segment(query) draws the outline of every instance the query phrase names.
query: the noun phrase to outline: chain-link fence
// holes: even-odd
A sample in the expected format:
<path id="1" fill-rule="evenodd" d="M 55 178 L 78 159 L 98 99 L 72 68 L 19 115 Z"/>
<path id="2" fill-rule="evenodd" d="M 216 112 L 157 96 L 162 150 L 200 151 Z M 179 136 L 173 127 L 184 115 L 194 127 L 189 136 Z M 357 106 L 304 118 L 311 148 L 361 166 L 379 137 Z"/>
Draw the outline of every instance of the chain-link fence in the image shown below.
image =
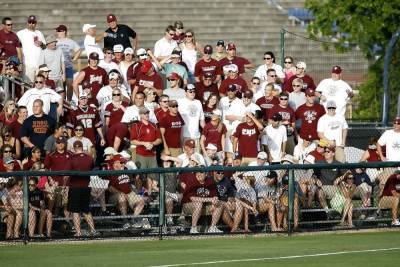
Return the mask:
<path id="1" fill-rule="evenodd" d="M 233 167 L 215 166 L 204 168 L 174 168 L 145 170 L 101 171 L 84 173 L 72 172 L 57 172 L 3 173 L 0 182 L 1 216 L 0 239 L 11 239 L 36 240 L 65 238 L 154 237 L 186 235 L 282 232 L 326 230 L 398 226 L 397 213 L 399 199 L 395 192 L 400 192 L 399 163 L 393 162 L 384 163 L 279 165 L 248 167 Z"/>

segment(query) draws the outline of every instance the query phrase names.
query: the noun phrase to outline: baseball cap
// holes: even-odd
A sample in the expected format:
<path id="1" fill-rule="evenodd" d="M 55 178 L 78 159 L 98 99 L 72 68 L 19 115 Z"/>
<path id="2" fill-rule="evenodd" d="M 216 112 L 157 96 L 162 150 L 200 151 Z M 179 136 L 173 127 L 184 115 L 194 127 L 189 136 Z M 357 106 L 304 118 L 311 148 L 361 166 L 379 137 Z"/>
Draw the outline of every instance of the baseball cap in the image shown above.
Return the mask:
<path id="1" fill-rule="evenodd" d="M 301 61 L 300 61 L 296 64 L 296 68 L 301 68 L 305 70 L 306 68 L 306 63 Z"/>
<path id="2" fill-rule="evenodd" d="M 66 143 L 67 141 L 67 139 L 65 137 L 61 136 L 56 139 L 56 143 Z"/>
<path id="3" fill-rule="evenodd" d="M 228 71 L 237 72 L 238 72 L 238 66 L 235 64 L 230 64 L 229 69 L 228 67 Z"/>
<path id="4" fill-rule="evenodd" d="M 305 91 L 305 95 L 308 96 L 315 96 L 315 91 L 312 89 L 308 89 Z"/>
<path id="5" fill-rule="evenodd" d="M 124 150 L 119 153 L 118 154 L 122 156 L 122 157 L 128 161 L 131 159 L 131 155 L 126 151 Z"/>
<path id="6" fill-rule="evenodd" d="M 79 140 L 76 140 L 73 144 L 73 146 L 74 148 L 79 147 L 83 147 L 83 143 Z"/>
<path id="7" fill-rule="evenodd" d="M 107 17 L 107 23 L 109 23 L 117 20 L 116 16 L 113 14 L 108 14 Z"/>
<path id="8" fill-rule="evenodd" d="M 175 72 L 171 72 L 168 76 L 169 79 L 172 79 L 177 80 L 181 78 L 180 75 Z"/>
<path id="9" fill-rule="evenodd" d="M 83 92 L 79 95 L 79 99 L 87 99 L 88 98 L 88 94 L 84 92 Z"/>
<path id="10" fill-rule="evenodd" d="M 181 51 L 176 49 L 174 49 L 171 54 L 171 57 L 181 57 Z"/>
<path id="11" fill-rule="evenodd" d="M 253 96 L 253 92 L 251 90 L 247 90 L 243 92 L 243 96 L 251 99 Z"/>
<path id="12" fill-rule="evenodd" d="M 92 28 L 96 28 L 96 25 L 92 24 L 84 24 L 82 28 L 82 30 L 85 34 L 86 32 L 86 31 Z"/>
<path id="13" fill-rule="evenodd" d="M 5 157 L 3 160 L 4 163 L 7 164 L 13 163 L 14 161 L 13 157 Z"/>
<path id="14" fill-rule="evenodd" d="M 237 159 L 242 159 L 242 155 L 238 152 L 235 152 L 234 155 L 234 157 L 232 158 Z"/>
<path id="15" fill-rule="evenodd" d="M 275 121 L 282 121 L 282 115 L 279 113 L 275 113 L 274 115 L 273 113 L 272 120 Z"/>
<path id="16" fill-rule="evenodd" d="M 196 88 L 193 84 L 187 84 L 186 89 L 185 87 L 185 91 L 190 91 L 188 90 L 192 91 L 197 89 Z"/>
<path id="17" fill-rule="evenodd" d="M 281 163 L 286 162 L 292 163 L 292 165 L 295 161 L 293 156 L 289 154 L 287 154 L 281 159 Z"/>
<path id="18" fill-rule="evenodd" d="M 39 71 L 43 71 L 46 72 L 51 71 L 47 66 L 47 64 L 41 64 L 39 67 Z"/>
<path id="19" fill-rule="evenodd" d="M 217 46 L 221 46 L 220 45 L 224 46 L 224 40 L 218 40 L 217 42 Z"/>
<path id="20" fill-rule="evenodd" d="M 395 124 L 400 124 L 400 117 L 396 117 L 393 122 Z"/>
<path id="21" fill-rule="evenodd" d="M 188 139 L 184 142 L 184 146 L 190 147 L 191 148 L 195 148 L 195 141 L 192 139 Z"/>
<path id="22" fill-rule="evenodd" d="M 125 158 L 120 154 L 115 154 L 112 159 L 113 163 L 114 162 L 118 161 L 122 163 L 126 163 L 127 162 Z"/>
<path id="23" fill-rule="evenodd" d="M 211 45 L 206 45 L 204 48 L 204 54 L 212 54 L 213 53 L 213 49 Z"/>
<path id="24" fill-rule="evenodd" d="M 109 73 L 108 77 L 110 80 L 113 79 L 119 79 L 119 74 L 115 72 L 110 72 L 112 73 Z"/>
<path id="25" fill-rule="evenodd" d="M 117 52 L 122 53 L 124 51 L 123 46 L 120 44 L 115 45 L 113 47 L 113 52 L 115 53 L 119 53 Z"/>
<path id="26" fill-rule="evenodd" d="M 215 150 L 217 150 L 217 146 L 211 143 L 209 143 L 206 147 L 206 149 Z"/>
<path id="27" fill-rule="evenodd" d="M 57 42 L 57 38 L 53 35 L 48 35 L 46 38 L 46 44 L 49 44 L 53 42 Z"/>
<path id="28" fill-rule="evenodd" d="M 232 43 L 228 43 L 227 46 L 227 48 L 225 49 L 230 50 L 236 50 L 236 48 L 235 44 L 231 42 Z"/>
<path id="29" fill-rule="evenodd" d="M 92 52 L 91 54 L 90 52 L 89 59 L 95 60 L 99 60 L 99 54 L 96 52 Z"/>
<path id="30" fill-rule="evenodd" d="M 115 149 L 112 147 L 108 147 L 106 148 L 105 148 L 104 152 L 104 156 L 107 155 L 115 155 L 116 153 Z"/>
<path id="31" fill-rule="evenodd" d="M 178 102 L 175 100 L 170 100 L 168 103 L 169 107 L 173 107 L 178 106 Z"/>
<path id="32" fill-rule="evenodd" d="M 204 74 L 204 78 L 213 78 L 213 74 L 210 72 L 205 72 Z"/>
<path id="33" fill-rule="evenodd" d="M 147 108 L 143 106 L 144 107 L 140 107 L 139 110 L 139 114 L 143 114 L 141 115 L 149 113 L 149 109 L 147 109 Z"/>
<path id="34" fill-rule="evenodd" d="M 221 110 L 217 109 L 215 109 L 212 111 L 212 115 L 215 115 L 221 117 L 222 115 L 222 114 Z"/>
<path id="35" fill-rule="evenodd" d="M 260 159 L 266 160 L 268 157 L 266 152 L 262 151 L 258 153 L 257 158 Z"/>
<path id="36" fill-rule="evenodd" d="M 319 143 L 318 144 L 319 146 L 324 148 L 329 146 L 329 144 L 328 140 L 324 139 L 320 139 Z"/>
<path id="37" fill-rule="evenodd" d="M 144 48 L 140 48 L 136 51 L 136 55 L 140 57 L 141 58 L 146 57 L 147 59 L 147 52 Z"/>
<path id="38" fill-rule="evenodd" d="M 30 15 L 27 20 L 28 23 L 36 23 L 37 21 L 37 19 L 35 15 Z"/>
<path id="39" fill-rule="evenodd" d="M 147 61 L 143 61 L 141 68 L 141 72 L 143 73 L 147 73 L 152 67 L 152 63 L 151 62 L 146 60 Z"/>
<path id="40" fill-rule="evenodd" d="M 124 54 L 125 55 L 129 54 L 132 55 L 134 54 L 134 50 L 130 47 L 127 47 L 126 49 L 125 47 Z"/>
<path id="41" fill-rule="evenodd" d="M 335 67 L 334 65 L 331 72 L 337 74 L 341 74 L 342 70 L 341 67 L 336 65 Z"/>
<path id="42" fill-rule="evenodd" d="M 335 152 L 336 148 L 335 150 L 335 146 L 327 146 L 325 149 L 329 150 L 333 152 Z"/>
<path id="43" fill-rule="evenodd" d="M 327 102 L 327 108 L 336 108 L 337 107 L 335 101 L 331 100 Z"/>
<path id="44" fill-rule="evenodd" d="M 60 25 L 54 29 L 58 32 L 63 32 L 61 31 L 67 32 L 67 27 L 64 25 Z"/>
<path id="45" fill-rule="evenodd" d="M 276 171 L 270 170 L 272 171 L 269 171 L 266 177 L 272 179 L 278 178 L 278 175 Z"/>
<path id="46" fill-rule="evenodd" d="M 234 84 L 230 84 L 228 87 L 228 91 L 232 91 L 232 92 L 237 90 L 237 86 Z"/>

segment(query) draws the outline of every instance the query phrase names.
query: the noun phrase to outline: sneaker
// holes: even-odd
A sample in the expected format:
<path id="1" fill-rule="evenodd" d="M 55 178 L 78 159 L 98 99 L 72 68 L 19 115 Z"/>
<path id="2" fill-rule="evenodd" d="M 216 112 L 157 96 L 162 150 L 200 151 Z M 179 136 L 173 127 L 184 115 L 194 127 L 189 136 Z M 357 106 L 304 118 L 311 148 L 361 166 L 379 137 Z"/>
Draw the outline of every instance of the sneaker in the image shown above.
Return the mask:
<path id="1" fill-rule="evenodd" d="M 215 226 L 211 226 L 208 230 L 207 233 L 218 234 L 224 233 L 223 232 L 223 231 L 219 229 Z"/>
<path id="2" fill-rule="evenodd" d="M 198 232 L 197 227 L 193 226 L 192 226 L 190 230 L 190 234 L 199 234 L 199 230 Z"/>
<path id="3" fill-rule="evenodd" d="M 102 235 L 97 231 L 95 230 L 91 232 L 90 235 L 92 237 L 98 237 Z"/>
<path id="4" fill-rule="evenodd" d="M 142 221 L 142 228 L 148 230 L 146 229 L 150 229 L 151 227 L 151 225 L 148 219 L 147 218 L 143 218 Z"/>
<path id="5" fill-rule="evenodd" d="M 179 225 L 185 227 L 189 227 L 190 225 L 190 223 L 186 221 L 185 217 L 183 216 L 182 216 L 178 218 L 178 221 Z"/>
<path id="6" fill-rule="evenodd" d="M 174 225 L 173 218 L 171 217 L 167 217 L 167 218 L 166 222 L 167 226 L 173 226 Z"/>
<path id="7" fill-rule="evenodd" d="M 175 193 L 165 192 L 166 196 L 167 197 L 171 198 L 173 201 L 178 202 L 179 199 L 178 194 Z"/>
<path id="8" fill-rule="evenodd" d="M 397 219 L 390 224 L 393 226 L 400 226 L 400 221 Z"/>
<path id="9" fill-rule="evenodd" d="M 133 226 L 129 223 L 125 223 L 122 227 L 125 231 L 126 230 L 132 227 Z"/>

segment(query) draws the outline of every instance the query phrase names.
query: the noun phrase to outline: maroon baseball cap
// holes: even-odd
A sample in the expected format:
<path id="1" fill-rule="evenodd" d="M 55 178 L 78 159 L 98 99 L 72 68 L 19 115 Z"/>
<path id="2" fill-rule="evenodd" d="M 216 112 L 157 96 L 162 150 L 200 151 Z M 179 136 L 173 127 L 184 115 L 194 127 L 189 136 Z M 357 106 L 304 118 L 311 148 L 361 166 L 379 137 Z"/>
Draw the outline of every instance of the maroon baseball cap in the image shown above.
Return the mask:
<path id="1" fill-rule="evenodd" d="M 83 147 L 83 143 L 79 140 L 77 140 L 73 143 L 73 147 L 75 148 L 79 147 Z"/>
<path id="2" fill-rule="evenodd" d="M 114 162 L 118 161 L 122 163 L 126 163 L 127 162 L 125 158 L 121 155 L 119 154 L 117 154 L 113 156 L 112 161 Z"/>
<path id="3" fill-rule="evenodd" d="M 86 81 L 83 81 L 81 85 L 83 89 L 90 89 L 91 87 L 91 83 L 89 81 L 85 80 Z"/>
<path id="4" fill-rule="evenodd" d="M 228 43 L 227 48 L 227 50 L 236 50 L 236 47 L 234 43 Z"/>
<path id="5" fill-rule="evenodd" d="M 181 78 L 176 72 L 171 72 L 168 76 L 169 79 L 172 79 L 177 80 Z"/>
<path id="6" fill-rule="evenodd" d="M 150 61 L 146 60 L 144 61 L 143 62 L 141 68 L 141 72 L 143 73 L 147 73 L 152 67 L 152 63 Z"/>
<path id="7" fill-rule="evenodd" d="M 395 124 L 400 124 L 400 117 L 396 117 L 393 122 Z"/>
<path id="8" fill-rule="evenodd" d="M 315 91 L 312 89 L 308 89 L 305 91 L 305 95 L 308 96 L 315 96 Z"/>
<path id="9" fill-rule="evenodd" d="M 238 90 L 237 89 L 237 86 L 235 84 L 231 84 L 228 86 L 228 90 L 233 92 L 234 91 Z"/>
<path id="10" fill-rule="evenodd" d="M 337 66 L 333 66 L 332 71 L 332 73 L 339 74 L 341 74 L 342 70 L 341 67 L 336 65 Z"/>
<path id="11" fill-rule="evenodd" d="M 204 74 L 204 78 L 213 78 L 213 74 L 210 72 L 205 72 Z"/>
<path id="12" fill-rule="evenodd" d="M 192 139 L 188 139 L 184 142 L 184 146 L 187 146 L 191 148 L 195 148 L 195 141 Z"/>
<path id="13" fill-rule="evenodd" d="M 56 139 L 56 143 L 66 143 L 67 141 L 67 139 L 65 137 L 61 136 Z"/>
<path id="14" fill-rule="evenodd" d="M 204 54 L 212 54 L 213 53 L 213 49 L 211 45 L 206 45 L 204 48 Z"/>
<path id="15" fill-rule="evenodd" d="M 36 23 L 37 21 L 37 19 L 35 15 L 30 15 L 27 20 L 28 23 Z"/>
<path id="16" fill-rule="evenodd" d="M 107 17 L 107 23 L 109 23 L 117 20 L 116 16 L 113 14 L 108 14 Z"/>
<path id="17" fill-rule="evenodd" d="M 99 54 L 96 52 L 92 52 L 91 54 L 90 52 L 89 59 L 94 60 L 99 60 Z"/>
<path id="18" fill-rule="evenodd" d="M 58 32 L 67 32 L 67 27 L 64 25 L 60 25 L 54 29 Z"/>

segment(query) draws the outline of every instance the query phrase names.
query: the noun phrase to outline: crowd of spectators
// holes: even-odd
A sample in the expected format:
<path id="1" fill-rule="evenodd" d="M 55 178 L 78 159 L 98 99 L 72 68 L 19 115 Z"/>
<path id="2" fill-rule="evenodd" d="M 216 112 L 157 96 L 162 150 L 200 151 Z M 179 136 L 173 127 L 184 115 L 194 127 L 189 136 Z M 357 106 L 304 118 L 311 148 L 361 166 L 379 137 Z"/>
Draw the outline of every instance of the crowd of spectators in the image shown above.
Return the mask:
<path id="1" fill-rule="evenodd" d="M 221 40 L 202 46 L 195 38 L 195 32 L 180 21 L 166 27 L 164 34 L 151 49 L 140 48 L 137 33 L 128 26 L 118 22 L 116 15 L 110 14 L 105 18 L 109 28 L 98 34 L 96 25 L 84 23 L 82 30 L 85 35 L 84 48 L 69 38 L 67 25 L 55 25 L 55 33 L 45 37 L 37 28 L 37 19 L 34 15 L 28 16 L 26 29 L 13 33 L 11 17 L 3 18 L 0 33 L 0 74 L 22 82 L 15 86 L 15 98 L 5 99 L 0 116 L 0 173 L 24 170 L 74 170 L 87 171 L 95 169 L 112 170 L 182 167 L 225 166 L 260 166 L 280 164 L 344 163 L 348 126 L 345 118 L 346 106 L 353 95 L 352 88 L 341 78 L 343 69 L 333 65 L 330 77 L 315 85 L 304 61 L 294 61 L 294 57 L 286 56 L 283 67 L 276 63 L 274 53 L 270 51 L 264 52 L 262 65 L 258 66 L 251 80 L 246 80 L 244 74 L 255 67 L 248 59 L 238 56 L 236 43 Z M 249 219 L 266 213 L 272 232 L 287 229 L 288 209 L 288 171 L 261 171 L 235 172 L 223 171 L 191 173 L 189 168 L 185 173 L 166 173 L 166 229 L 180 223 L 189 223 L 191 235 L 200 233 L 199 220 L 202 214 L 211 215 L 208 233 L 223 233 L 219 225 L 227 225 L 230 232 L 250 232 Z M 152 226 L 146 216 L 146 204 L 159 196 L 159 176 L 151 173 L 144 175 L 119 175 L 104 177 L 66 176 L 42 176 L 29 178 L 29 236 L 52 236 L 53 215 L 64 216 L 67 221 L 72 220 L 76 237 L 83 236 L 80 224 L 82 214 L 89 227 L 89 234 L 98 236 L 89 203 L 99 203 L 102 217 L 112 215 L 108 204 L 114 204 L 118 213 L 123 216 L 123 229 L 139 228 L 148 229 Z M 299 209 L 321 207 L 328 215 L 333 209 L 342 214 L 341 225 L 353 228 L 353 197 L 360 197 L 364 208 L 371 206 L 372 189 L 377 182 L 380 188 L 379 197 L 386 198 L 386 208 L 392 208 L 392 225 L 399 226 L 397 211 L 400 193 L 400 171 L 390 168 L 373 172 L 364 169 L 346 170 L 327 169 L 295 171 L 295 200 L 294 228 L 299 227 Z M 6 238 L 20 238 L 23 205 L 22 178 L 4 176 L 0 181 L 0 208 L 3 221 L 6 225 Z M 394 118 L 394 129 L 386 131 L 382 136 L 373 138 L 359 161 L 400 161 L 400 118 Z M 88 65 L 80 70 L 74 70 L 74 64 L 82 52 L 86 52 Z M 171 216 L 180 212 L 179 219 Z"/>

